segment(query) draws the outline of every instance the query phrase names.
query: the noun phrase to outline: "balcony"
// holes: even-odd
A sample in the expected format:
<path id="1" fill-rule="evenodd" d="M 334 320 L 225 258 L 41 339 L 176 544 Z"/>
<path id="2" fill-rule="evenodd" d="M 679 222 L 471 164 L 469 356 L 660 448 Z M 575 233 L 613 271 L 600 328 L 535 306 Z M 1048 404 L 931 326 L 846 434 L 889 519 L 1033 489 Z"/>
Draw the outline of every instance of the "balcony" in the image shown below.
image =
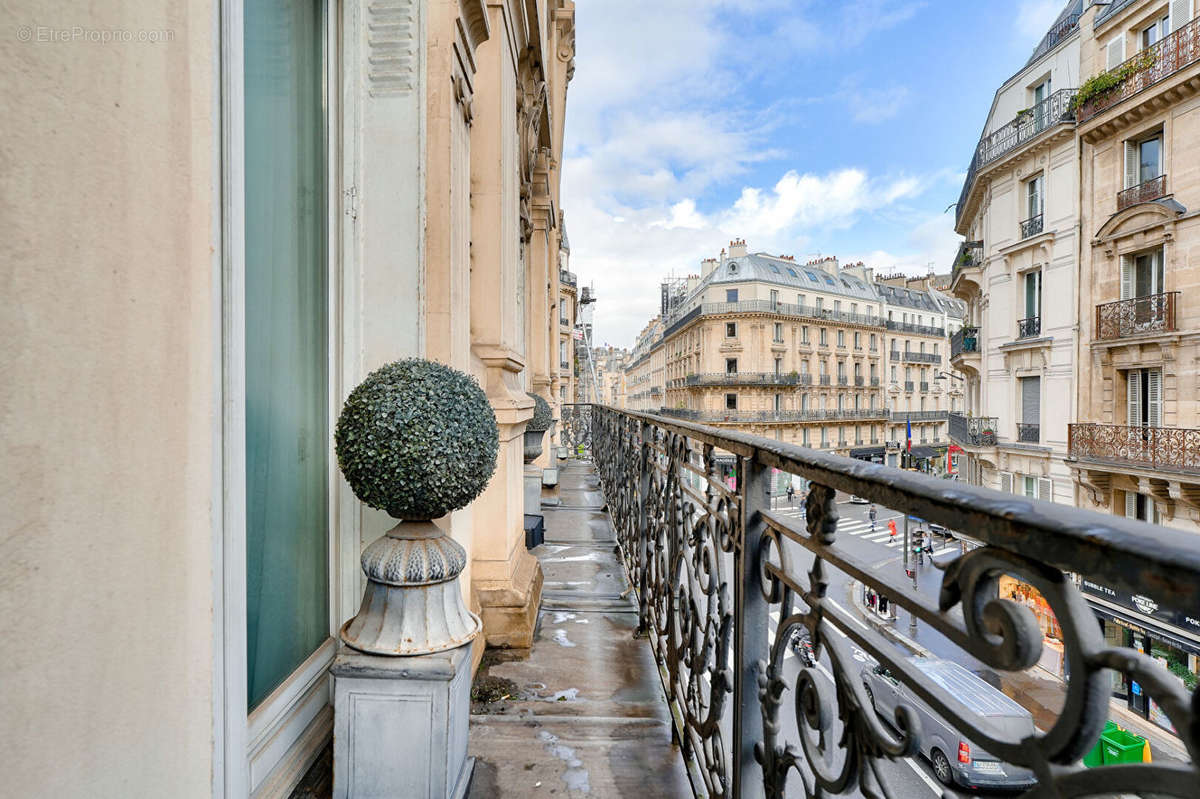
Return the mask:
<path id="1" fill-rule="evenodd" d="M 1040 317 L 1029 317 L 1029 318 L 1018 320 L 1018 339 L 1023 339 L 1036 337 L 1040 335 L 1041 331 Z"/>
<path id="2" fill-rule="evenodd" d="M 560 283 L 567 286 L 573 287 L 577 286 L 577 278 L 574 273 L 566 270 L 560 270 Z"/>
<path id="3" fill-rule="evenodd" d="M 998 426 L 998 417 L 969 417 L 960 413 L 950 412 L 948 417 L 949 423 L 948 427 L 950 439 L 963 446 L 982 447 L 992 447 L 996 445 L 997 440 L 995 432 Z"/>
<path id="4" fill-rule="evenodd" d="M 1096 339 L 1101 341 L 1118 339 L 1140 335 L 1176 331 L 1176 313 L 1180 292 L 1166 293 L 1133 298 L 1097 305 L 1096 310 Z"/>
<path id="5" fill-rule="evenodd" d="M 1122 80 L 1108 90 L 1085 96 L 1081 95 L 1077 115 L 1080 124 L 1165 79 L 1200 59 L 1200 18 L 1197 18 L 1130 58 L 1107 73 Z"/>
<path id="6" fill-rule="evenodd" d="M 560 317 L 560 325 L 562 328 L 569 329 L 571 328 L 571 323 L 569 319 L 564 317 Z"/>
<path id="7" fill-rule="evenodd" d="M 1028 423 L 1017 423 L 1017 441 L 1023 443 L 1033 443 L 1035 444 L 1040 442 L 1040 425 Z"/>
<path id="8" fill-rule="evenodd" d="M 904 390 L 911 393 L 914 389 L 914 382 L 910 380 L 904 382 Z"/>
<path id="9" fill-rule="evenodd" d="M 742 385 L 797 385 L 802 383 L 802 378 L 808 376 L 795 373 L 727 372 L 723 373 L 713 373 L 691 374 L 686 376 L 684 384 L 688 386 Z"/>
<path id="10" fill-rule="evenodd" d="M 899 362 L 901 359 L 901 352 L 898 350 L 892 350 L 889 352 L 890 360 Z"/>
<path id="11" fill-rule="evenodd" d="M 978 353 L 978 335 L 979 329 L 976 327 L 964 327 L 952 335 L 950 339 L 951 359 L 960 356 L 964 353 Z"/>
<path id="12" fill-rule="evenodd" d="M 1075 117 L 1073 109 L 1077 90 L 1073 88 L 1065 88 L 1054 92 L 1039 103 L 1020 113 L 1010 122 L 980 140 L 972 157 L 956 209 L 956 226 L 961 225 L 976 178 L 980 170 L 1030 142 L 1059 125 L 1073 122 Z"/>
<path id="13" fill-rule="evenodd" d="M 503 738 L 501 775 L 519 773 L 520 764 L 502 760 L 518 745 L 539 753 L 554 744 L 592 768 L 592 790 L 600 795 L 597 774 L 616 789 L 603 795 L 746 797 L 822 796 L 915 796 L 927 790 L 900 761 L 915 754 L 925 733 L 911 707 L 888 708 L 887 717 L 902 719 L 895 728 L 881 721 L 863 683 L 863 665 L 877 662 L 970 741 L 986 741 L 987 751 L 1045 781 L 1034 791 L 1071 795 L 1160 793 L 1193 797 L 1200 775 L 1194 763 L 1155 756 L 1154 762 L 1087 770 L 1079 761 L 1094 746 L 1111 712 L 1109 687 L 1122 676 L 1137 683 L 1190 742 L 1199 711 L 1184 685 L 1155 659 L 1106 640 L 1072 574 L 1170 609 L 1200 607 L 1200 554 L 1187 532 L 870 464 L 774 440 L 599 406 L 565 406 L 563 443 L 586 458 L 569 461 L 572 497 L 591 497 L 585 540 L 611 581 L 584 589 L 628 597 L 627 626 L 607 621 L 619 614 L 593 610 L 612 634 L 593 635 L 597 623 L 576 626 L 544 614 L 534 658 L 551 651 L 577 671 L 584 664 L 600 679 L 627 673 L 630 687 L 617 703 L 608 682 L 581 705 L 575 724 L 537 723 L 561 704 L 516 703 L 508 712 L 510 725 L 489 721 L 483 734 Z M 1026 730 L 1008 730 L 961 699 L 845 605 L 851 578 L 888 597 L 927 634 L 936 634 L 943 657 L 968 659 L 1000 680 L 1050 687 L 1035 668 L 1046 647 L 1036 618 L 1022 603 L 996 592 L 995 577 L 1004 572 L 1035 586 L 1056 614 L 1072 665 L 1063 685 L 1054 689 L 1062 707 Z M 838 522 L 839 496 L 848 493 L 949 529 L 967 530 L 986 547 L 941 553 L 937 584 L 917 592 L 900 567 L 876 569 Z M 646 672 L 661 677 L 665 711 L 617 729 L 592 710 L 598 700 L 606 713 L 623 713 L 653 682 Z M 788 508 L 772 509 L 774 470 L 811 479 L 803 517 Z M 663 785 L 677 770 L 660 755 L 666 740 L 675 739 L 693 785 Z M 805 668 L 787 644 L 797 631 L 812 641 L 816 666 Z M 567 570 L 546 553 L 547 581 L 583 580 Z M 579 685 L 555 672 L 537 700 Z M 635 747 L 628 755 L 597 746 L 581 726 L 616 744 Z M 541 672 L 503 663 L 518 680 L 547 682 Z M 472 748 L 488 745 L 472 718 Z M 812 768 L 828 787 L 812 790 Z M 736 479 L 721 468 L 732 461 Z"/>
<path id="14" fill-rule="evenodd" d="M 1020 223 L 1020 231 L 1022 239 L 1026 239 L 1039 234 L 1043 232 L 1043 215 L 1039 214 L 1025 220 Z"/>
<path id="15" fill-rule="evenodd" d="M 799 384 L 804 386 L 808 386 L 812 385 L 812 375 L 808 373 L 801 373 L 799 376 Z"/>
<path id="16" fill-rule="evenodd" d="M 1200 429 L 1118 425 L 1091 423 L 1076 423 L 1068 425 L 1068 458 L 1099 461 L 1157 470 L 1200 472 Z"/>
<path id="17" fill-rule="evenodd" d="M 766 410 L 762 411 L 748 410 L 710 410 L 675 408 L 665 408 L 661 413 L 671 417 L 691 421 L 724 424 L 749 423 L 777 424 L 783 423 L 857 420 L 886 420 L 889 414 L 885 409 Z"/>
<path id="18" fill-rule="evenodd" d="M 837 384 L 840 386 L 848 386 L 848 378 L 844 375 L 839 375 L 837 379 Z"/>
<path id="19" fill-rule="evenodd" d="M 951 280 L 952 284 L 963 270 L 982 267 L 983 255 L 983 241 L 963 241 L 959 247 L 952 265 Z"/>
<path id="20" fill-rule="evenodd" d="M 1119 192 L 1117 196 L 1117 210 L 1120 211 L 1137 204 L 1158 199 L 1166 195 L 1166 175 L 1164 174 Z"/>
<path id="21" fill-rule="evenodd" d="M 864 378 L 861 376 L 854 376 L 854 385 L 857 387 L 864 387 Z"/>
<path id="22" fill-rule="evenodd" d="M 886 320 L 884 326 L 889 330 L 911 333 L 920 335 L 941 337 L 944 336 L 944 328 L 928 326 L 890 320 Z"/>
<path id="23" fill-rule="evenodd" d="M 830 375 L 820 375 L 819 380 L 819 385 L 824 386 L 830 386 Z"/>
<path id="24" fill-rule="evenodd" d="M 878 377 L 870 377 L 870 387 L 879 387 L 880 381 Z"/>
<path id="25" fill-rule="evenodd" d="M 929 382 L 925 381 L 920 381 L 920 392 L 927 392 L 930 390 L 930 386 Z"/>
<path id="26" fill-rule="evenodd" d="M 905 351 L 903 354 L 903 362 L 938 364 L 941 360 L 941 355 L 934 353 L 927 353 L 912 351 Z"/>
<path id="27" fill-rule="evenodd" d="M 570 363 L 567 361 L 560 361 L 560 370 L 566 371 L 570 369 Z"/>
<path id="28" fill-rule="evenodd" d="M 948 411 L 942 410 L 925 410 L 923 411 L 892 411 L 890 417 L 891 423 L 903 423 L 907 421 L 919 422 L 926 421 L 938 421 L 947 419 L 948 415 Z"/>
<path id="29" fill-rule="evenodd" d="M 668 327 L 664 332 L 664 337 L 670 336 L 673 332 L 700 315 L 749 314 L 768 314 L 792 317 L 800 317 L 818 320 L 842 322 L 866 326 L 881 327 L 883 324 L 879 317 L 791 303 L 786 303 L 768 300 L 741 300 L 743 301 L 705 303 L 693 307 L 681 316 L 671 319 Z"/>

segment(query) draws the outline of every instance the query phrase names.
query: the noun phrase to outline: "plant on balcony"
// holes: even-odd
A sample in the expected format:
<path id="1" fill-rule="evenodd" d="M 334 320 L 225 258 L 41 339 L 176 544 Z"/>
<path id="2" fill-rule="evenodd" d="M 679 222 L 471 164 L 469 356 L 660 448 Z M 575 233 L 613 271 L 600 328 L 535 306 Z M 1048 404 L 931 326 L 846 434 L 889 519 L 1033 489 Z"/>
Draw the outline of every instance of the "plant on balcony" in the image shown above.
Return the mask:
<path id="1" fill-rule="evenodd" d="M 483 391 L 473 377 L 441 364 L 421 359 L 405 359 L 388 364 L 373 372 L 351 392 L 342 409 L 335 431 L 335 447 L 338 464 L 356 496 L 365 503 L 401 520 L 432 520 L 467 505 L 481 493 L 495 470 L 499 438 L 495 415 Z"/>
<path id="2" fill-rule="evenodd" d="M 541 396 L 535 394 L 532 395 L 535 404 L 533 417 L 529 421 L 526 426 L 526 431 L 543 432 L 551 427 L 552 419 L 552 414 L 548 402 Z"/>
<path id="3" fill-rule="evenodd" d="M 1127 79 L 1153 66 L 1155 59 L 1155 53 L 1149 49 L 1113 69 L 1094 76 L 1085 81 L 1069 104 L 1069 110 L 1073 112 L 1083 107 L 1093 100 L 1103 97 L 1120 87 Z"/>

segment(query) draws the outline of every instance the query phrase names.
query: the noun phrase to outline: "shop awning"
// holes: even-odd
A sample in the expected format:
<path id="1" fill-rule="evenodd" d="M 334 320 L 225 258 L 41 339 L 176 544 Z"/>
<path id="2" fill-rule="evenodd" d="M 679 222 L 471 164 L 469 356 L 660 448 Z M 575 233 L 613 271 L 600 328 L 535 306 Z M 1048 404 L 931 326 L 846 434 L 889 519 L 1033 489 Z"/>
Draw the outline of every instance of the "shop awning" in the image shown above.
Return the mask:
<path id="1" fill-rule="evenodd" d="M 1143 631 L 1152 637 L 1160 640 L 1177 649 L 1200 657 L 1200 644 L 1184 634 L 1160 623 L 1155 622 L 1134 612 L 1115 608 L 1110 605 L 1089 601 L 1091 608 L 1097 617 L 1115 622 L 1120 625 Z"/>
<path id="2" fill-rule="evenodd" d="M 862 460 L 870 460 L 877 457 L 882 458 L 886 449 L 882 446 L 875 447 L 866 447 L 850 449 L 850 457 Z"/>
<path id="3" fill-rule="evenodd" d="M 911 450 L 912 457 L 920 459 L 936 458 L 939 454 L 934 448 L 927 446 L 918 446 L 914 445 Z"/>

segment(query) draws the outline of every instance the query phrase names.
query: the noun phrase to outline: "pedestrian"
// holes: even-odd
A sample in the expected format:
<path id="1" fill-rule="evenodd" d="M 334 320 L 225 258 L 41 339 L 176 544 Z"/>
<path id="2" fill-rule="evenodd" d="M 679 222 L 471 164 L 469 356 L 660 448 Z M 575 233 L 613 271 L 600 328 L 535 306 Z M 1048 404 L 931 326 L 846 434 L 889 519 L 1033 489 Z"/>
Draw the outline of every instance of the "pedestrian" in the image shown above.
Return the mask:
<path id="1" fill-rule="evenodd" d="M 889 539 L 893 544 L 896 540 L 897 534 L 897 529 L 896 524 L 894 519 L 890 519 L 888 522 L 889 534 L 890 538 Z"/>
<path id="2" fill-rule="evenodd" d="M 789 484 L 786 491 L 789 507 L 793 506 L 793 500 L 795 491 L 793 485 Z"/>
<path id="3" fill-rule="evenodd" d="M 870 506 L 868 515 L 870 522 L 870 527 L 871 533 L 875 531 L 876 520 L 877 518 L 877 512 L 876 507 L 873 502 Z"/>

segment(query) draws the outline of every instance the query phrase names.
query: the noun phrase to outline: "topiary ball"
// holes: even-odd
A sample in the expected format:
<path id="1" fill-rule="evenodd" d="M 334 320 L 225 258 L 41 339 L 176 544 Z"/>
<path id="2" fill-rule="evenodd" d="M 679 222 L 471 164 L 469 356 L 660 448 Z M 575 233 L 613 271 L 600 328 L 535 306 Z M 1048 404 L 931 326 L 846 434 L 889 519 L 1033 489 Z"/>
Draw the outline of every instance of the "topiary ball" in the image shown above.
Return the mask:
<path id="1" fill-rule="evenodd" d="M 442 364 L 422 359 L 405 359 L 385 365 L 372 373 L 351 392 L 342 409 L 335 432 L 336 453 L 339 466 L 355 494 L 363 502 L 401 520 L 431 520 L 467 505 L 483 491 L 494 471 L 498 450 L 498 429 L 494 413 L 476 379 Z"/>
<path id="2" fill-rule="evenodd" d="M 549 405 L 545 399 L 539 395 L 533 395 L 535 404 L 533 418 L 526 424 L 526 430 L 533 432 L 544 431 L 548 429 L 552 422 L 552 414 Z"/>

